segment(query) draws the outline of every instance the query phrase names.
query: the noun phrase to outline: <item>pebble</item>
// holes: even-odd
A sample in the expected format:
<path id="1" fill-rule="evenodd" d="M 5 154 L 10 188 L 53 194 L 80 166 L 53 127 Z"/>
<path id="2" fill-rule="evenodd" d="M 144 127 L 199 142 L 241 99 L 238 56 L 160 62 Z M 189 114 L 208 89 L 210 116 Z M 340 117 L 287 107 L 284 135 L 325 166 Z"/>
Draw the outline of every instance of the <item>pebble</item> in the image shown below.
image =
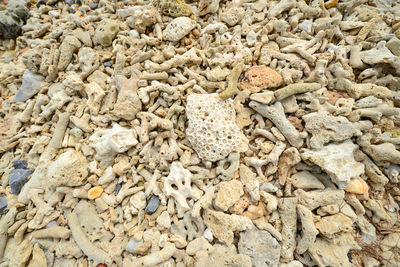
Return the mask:
<path id="1" fill-rule="evenodd" d="M 154 195 L 152 195 L 149 202 L 148 203 L 145 209 L 145 212 L 149 214 L 153 214 L 158 208 L 160 204 L 160 200 L 158 196 Z"/>
<path id="2" fill-rule="evenodd" d="M 73 13 L 76 13 L 76 10 L 73 8 L 69 8 L 68 12 L 69 10 L 69 13 L 75 14 Z"/>
<path id="3" fill-rule="evenodd" d="M 53 11 L 49 11 L 48 13 L 51 17 L 55 18 L 59 18 L 60 14 L 60 12 L 52 10 Z"/>
<path id="4" fill-rule="evenodd" d="M 116 197 L 117 194 L 118 196 L 118 194 L 122 187 L 122 183 L 118 183 L 120 184 L 117 184 L 115 188 L 115 193 L 114 191 Z"/>
<path id="5" fill-rule="evenodd" d="M 46 5 L 46 1 L 44 0 L 40 0 L 36 3 L 36 7 L 40 7 L 42 5 Z"/>
<path id="6" fill-rule="evenodd" d="M 112 65 L 112 61 L 107 61 L 103 63 L 104 67 L 111 67 Z"/>
<path id="7" fill-rule="evenodd" d="M 253 66 L 245 73 L 244 77 L 239 84 L 239 88 L 242 90 L 247 90 L 253 93 L 257 93 L 264 89 L 274 88 L 278 87 L 283 84 L 283 79 L 281 75 L 271 68 L 264 66 Z"/>
<path id="8" fill-rule="evenodd" d="M 5 195 L 1 197 L 0 202 L 0 215 L 1 215 L 6 213 L 7 203 L 7 199 Z"/>
<path id="9" fill-rule="evenodd" d="M 29 70 L 26 70 L 23 75 L 22 80 L 22 84 L 18 91 L 13 99 L 13 102 L 24 102 L 32 97 L 38 93 L 40 89 L 43 79 L 44 81 L 44 76 L 38 75 Z"/>
<path id="10" fill-rule="evenodd" d="M 11 172 L 10 177 L 9 183 L 11 188 L 11 193 L 17 195 L 21 190 L 24 184 L 28 181 L 27 177 L 32 174 L 32 171 L 28 169 L 16 169 Z"/>
<path id="11" fill-rule="evenodd" d="M 27 162 L 23 160 L 15 160 L 14 162 L 13 160 L 13 165 L 14 169 L 27 169 Z"/>
<path id="12" fill-rule="evenodd" d="M 72 0 L 66 0 L 64 1 L 67 5 L 71 5 L 70 6 L 74 4 L 75 2 Z"/>
<path id="13" fill-rule="evenodd" d="M 88 199 L 91 200 L 95 199 L 101 196 L 102 192 L 103 192 L 103 188 L 100 186 L 96 186 L 92 188 L 88 191 Z"/>
<path id="14" fill-rule="evenodd" d="M 89 5 L 90 9 L 94 10 L 95 9 L 98 7 L 98 3 L 92 3 Z"/>

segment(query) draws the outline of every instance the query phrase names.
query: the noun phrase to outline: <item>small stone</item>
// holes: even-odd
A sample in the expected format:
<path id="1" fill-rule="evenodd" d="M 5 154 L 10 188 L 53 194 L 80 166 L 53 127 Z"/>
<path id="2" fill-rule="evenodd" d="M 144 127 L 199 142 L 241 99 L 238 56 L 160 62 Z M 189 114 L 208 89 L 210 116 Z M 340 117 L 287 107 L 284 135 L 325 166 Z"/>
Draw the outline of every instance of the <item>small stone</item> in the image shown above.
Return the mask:
<path id="1" fill-rule="evenodd" d="M 46 5 L 46 1 L 44 0 L 40 0 L 36 3 L 36 7 L 40 7 L 42 5 Z"/>
<path id="2" fill-rule="evenodd" d="M 71 5 L 70 6 L 74 4 L 75 3 L 74 0 L 66 0 L 64 1 L 67 5 Z"/>
<path id="3" fill-rule="evenodd" d="M 104 67 L 111 67 L 112 65 L 112 61 L 107 61 L 103 63 Z"/>
<path id="4" fill-rule="evenodd" d="M 28 169 L 16 169 L 11 172 L 9 182 L 11 189 L 11 193 L 17 195 L 21 190 L 24 184 L 28 181 L 27 177 L 32 174 L 32 171 Z"/>
<path id="5" fill-rule="evenodd" d="M 309 172 L 307 171 L 302 171 L 291 176 L 292 183 L 295 188 L 308 189 L 324 189 L 325 187 L 316 177 Z"/>
<path id="6" fill-rule="evenodd" d="M 14 162 L 13 160 L 13 165 L 14 169 L 27 169 L 27 165 L 26 161 L 20 160 L 15 160 Z"/>
<path id="7" fill-rule="evenodd" d="M 43 79 L 44 81 L 44 76 L 38 75 L 34 73 L 29 70 L 26 70 L 23 75 L 22 80 L 22 84 L 18 91 L 13 99 L 13 102 L 24 102 L 32 97 L 38 93 L 40 89 Z"/>
<path id="8" fill-rule="evenodd" d="M 0 200 L 0 215 L 5 214 L 6 212 L 7 204 L 7 200 L 6 195 L 3 195 Z"/>
<path id="9" fill-rule="evenodd" d="M 262 92 L 253 94 L 250 95 L 250 100 L 253 100 L 259 102 L 263 104 L 269 105 L 275 99 L 273 91 L 266 91 Z"/>
<path id="10" fill-rule="evenodd" d="M 177 42 L 188 34 L 194 29 L 196 25 L 195 21 L 187 17 L 178 17 L 173 20 L 168 24 L 163 33 L 163 36 L 165 40 L 170 41 Z"/>
<path id="11" fill-rule="evenodd" d="M 117 184 L 115 188 L 115 193 L 114 191 L 116 197 L 117 194 L 118 196 L 118 194 L 121 189 L 123 184 L 122 183 L 118 183 L 120 184 Z"/>
<path id="12" fill-rule="evenodd" d="M 119 26 L 118 23 L 112 20 L 108 19 L 105 19 L 101 21 L 96 30 L 95 36 L 97 43 L 98 43 L 105 47 L 110 46 L 111 46 L 113 40 L 116 36 L 119 30 Z"/>
<path id="13" fill-rule="evenodd" d="M 91 200 L 95 199 L 101 196 L 102 192 L 103 192 L 103 188 L 100 186 L 96 186 L 92 188 L 88 191 L 88 199 Z"/>
<path id="14" fill-rule="evenodd" d="M 244 78 L 240 82 L 238 87 L 242 90 L 247 90 L 253 93 L 257 93 L 264 89 L 274 88 L 278 87 L 283 84 L 283 79 L 281 75 L 274 70 L 266 66 L 254 66 L 249 68 L 249 70 L 244 74 Z"/>
<path id="15" fill-rule="evenodd" d="M 266 231 L 252 229 L 244 232 L 240 234 L 240 238 L 238 246 L 239 253 L 249 256 L 251 258 L 253 266 L 263 267 L 272 266 L 278 266 L 280 257 L 281 247 L 276 239 L 272 237 L 270 233 Z"/>
<path id="16" fill-rule="evenodd" d="M 53 11 L 49 11 L 48 13 L 51 17 L 55 18 L 59 18 L 60 14 L 60 12 L 52 10 Z"/>
<path id="17" fill-rule="evenodd" d="M 71 7 L 71 8 L 68 9 L 69 13 L 73 13 L 72 14 L 76 13 L 76 10 L 75 9 Z"/>
<path id="18" fill-rule="evenodd" d="M 94 10 L 95 9 L 98 7 L 98 3 L 92 3 L 89 5 L 90 9 Z"/>
<path id="19" fill-rule="evenodd" d="M 315 227 L 317 228 L 321 235 L 325 236 L 328 238 L 333 238 L 338 234 L 342 232 L 350 232 L 352 229 L 352 220 L 348 217 L 341 213 L 340 213 L 329 216 L 326 216 L 322 218 L 319 222 L 315 223 Z"/>
<path id="20" fill-rule="evenodd" d="M 154 195 L 152 195 L 149 202 L 148 203 L 145 209 L 145 212 L 149 214 L 153 214 L 158 208 L 160 204 L 160 200 L 158 196 Z"/>
<path id="21" fill-rule="evenodd" d="M 158 220 L 156 220 L 159 225 L 164 228 L 170 228 L 171 226 L 171 220 L 169 215 L 167 211 L 163 211 L 157 219 Z"/>

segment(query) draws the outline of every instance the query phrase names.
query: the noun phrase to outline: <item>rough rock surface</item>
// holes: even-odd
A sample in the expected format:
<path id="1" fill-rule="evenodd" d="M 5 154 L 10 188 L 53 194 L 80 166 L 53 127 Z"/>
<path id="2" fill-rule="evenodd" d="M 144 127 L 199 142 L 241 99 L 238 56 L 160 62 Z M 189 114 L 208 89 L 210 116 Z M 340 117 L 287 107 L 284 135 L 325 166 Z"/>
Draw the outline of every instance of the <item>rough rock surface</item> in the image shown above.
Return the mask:
<path id="1" fill-rule="evenodd" d="M 216 207 L 217 207 L 224 211 L 227 211 L 229 207 L 230 207 L 237 202 L 244 193 L 243 189 L 243 185 L 240 181 L 236 180 L 232 180 L 228 182 L 223 182 L 219 184 L 217 189 L 218 191 L 216 195 L 215 202 Z"/>
<path id="2" fill-rule="evenodd" d="M 308 160 L 316 164 L 329 174 L 333 182 L 337 184 L 339 188 L 344 189 L 349 183 L 351 178 L 359 176 L 364 173 L 364 165 L 354 160 L 353 152 L 358 146 L 354 144 L 350 141 L 347 141 L 340 144 L 332 144 L 325 146 L 319 150 L 315 150 L 305 149 L 301 154 L 302 160 Z"/>
<path id="3" fill-rule="evenodd" d="M 97 42 L 103 46 L 106 47 L 111 45 L 113 40 L 117 34 L 119 30 L 119 26 L 117 22 L 114 21 L 109 19 L 104 19 L 99 25 L 96 30 L 95 37 Z"/>
<path id="4" fill-rule="evenodd" d="M 281 246 L 280 245 L 275 238 L 272 237 L 270 233 L 266 231 L 262 231 L 254 229 L 252 229 L 241 233 L 238 248 L 240 254 L 248 255 L 251 258 L 253 266 L 258 266 L 262 267 L 271 266 L 278 266 L 279 264 Z"/>
<path id="5" fill-rule="evenodd" d="M 186 36 L 189 32 L 193 30 L 196 25 L 195 23 L 196 22 L 191 19 L 187 17 L 178 17 L 171 21 L 167 26 L 163 32 L 163 36 L 166 40 L 176 42 Z"/>
<path id="6" fill-rule="evenodd" d="M 253 93 L 257 93 L 264 89 L 276 88 L 283 84 L 283 80 L 281 75 L 274 70 L 268 67 L 264 66 L 252 66 L 247 70 L 239 84 L 239 88 L 242 90 L 247 90 Z"/>
<path id="7" fill-rule="evenodd" d="M 69 150 L 58 157 L 56 161 L 50 163 L 48 170 L 47 177 L 47 184 L 50 188 L 54 189 L 58 186 L 66 185 L 67 186 L 77 186 L 82 185 L 87 177 L 88 173 L 88 165 L 86 159 L 82 154 L 83 153 L 73 150 Z"/>

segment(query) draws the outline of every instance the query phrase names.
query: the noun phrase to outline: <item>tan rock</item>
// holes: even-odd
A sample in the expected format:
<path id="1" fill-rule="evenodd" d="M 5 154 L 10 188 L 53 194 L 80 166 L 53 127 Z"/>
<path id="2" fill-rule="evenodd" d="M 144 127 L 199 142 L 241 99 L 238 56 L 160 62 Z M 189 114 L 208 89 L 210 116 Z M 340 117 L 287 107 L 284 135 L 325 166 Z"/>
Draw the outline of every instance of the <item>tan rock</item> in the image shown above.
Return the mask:
<path id="1" fill-rule="evenodd" d="M 281 75 L 274 70 L 266 66 L 253 66 L 245 73 L 244 77 L 239 84 L 239 88 L 242 90 L 247 90 L 256 93 L 264 89 L 274 88 L 278 87 L 283 84 L 283 79 Z"/>
<path id="2" fill-rule="evenodd" d="M 215 204 L 216 206 L 224 211 L 227 211 L 229 207 L 230 207 L 236 203 L 244 193 L 243 186 L 243 185 L 240 181 L 236 180 L 232 180 L 228 182 L 223 182 L 218 185 L 218 189 L 219 189 L 215 200 Z"/>
<path id="3" fill-rule="evenodd" d="M 334 238 L 335 235 L 342 232 L 348 232 L 352 230 L 352 220 L 348 217 L 341 213 L 340 213 L 333 215 L 324 217 L 320 221 L 315 224 L 316 227 L 320 233 L 321 234 L 329 238 Z"/>

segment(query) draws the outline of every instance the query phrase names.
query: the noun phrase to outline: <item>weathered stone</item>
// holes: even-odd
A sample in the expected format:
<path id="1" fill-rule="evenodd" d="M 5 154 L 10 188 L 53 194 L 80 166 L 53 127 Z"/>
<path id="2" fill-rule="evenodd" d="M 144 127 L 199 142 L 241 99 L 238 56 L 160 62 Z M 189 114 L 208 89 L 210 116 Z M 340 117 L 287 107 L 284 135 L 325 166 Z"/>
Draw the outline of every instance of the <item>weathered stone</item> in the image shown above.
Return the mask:
<path id="1" fill-rule="evenodd" d="M 320 166 L 322 169 L 328 173 L 334 183 L 338 185 L 340 189 L 344 189 L 349 183 L 351 178 L 359 176 L 364 173 L 364 165 L 354 160 L 353 152 L 358 146 L 354 144 L 349 140 L 340 144 L 332 144 L 325 146 L 321 150 L 316 150 L 304 149 L 300 156 L 305 160 L 308 160 Z"/>
<path id="2" fill-rule="evenodd" d="M 340 142 L 351 138 L 356 132 L 356 130 L 352 123 L 345 117 L 339 116 L 334 116 L 330 115 L 327 111 L 321 111 L 308 114 L 302 117 L 305 123 L 305 127 L 306 131 L 312 134 L 310 141 L 311 148 L 322 148 L 324 144 L 328 143 L 331 141 Z"/>
<path id="3" fill-rule="evenodd" d="M 213 246 L 209 253 L 205 250 L 201 251 L 196 254 L 195 261 L 195 267 L 213 266 L 218 266 L 247 267 L 251 267 L 252 265 L 251 259 L 247 255 L 237 254 L 235 247 L 228 247 L 217 244 Z"/>
<path id="4" fill-rule="evenodd" d="M 350 232 L 345 234 L 343 234 L 332 240 L 328 240 L 323 238 L 318 237 L 313 245 L 308 250 L 312 259 L 313 259 L 316 265 L 321 266 L 353 266 L 349 261 L 347 255 L 350 249 L 361 249 L 357 244 L 354 239 Z"/>
<path id="5" fill-rule="evenodd" d="M 282 223 L 282 232 L 281 230 L 282 238 L 282 248 L 281 252 L 282 258 L 284 262 L 288 262 L 293 260 L 293 254 L 296 247 L 296 240 L 295 240 L 297 228 L 297 212 L 296 208 L 297 204 L 297 198 L 291 197 L 293 198 L 281 198 L 279 201 L 279 210 Z"/>
<path id="6" fill-rule="evenodd" d="M 228 182 L 221 182 L 218 186 L 218 192 L 216 196 L 215 203 L 216 206 L 224 211 L 227 211 L 229 207 L 230 207 L 237 202 L 244 193 L 243 188 L 243 186 L 241 182 L 237 180 L 232 180 Z"/>
<path id="7" fill-rule="evenodd" d="M 127 79 L 123 76 L 119 76 L 117 79 L 117 87 L 119 90 L 117 101 L 114 106 L 114 114 L 119 117 L 128 120 L 134 119 L 137 113 L 142 110 L 142 104 L 139 97 L 137 93 L 137 88 L 138 88 L 137 84 L 138 78 L 133 78 Z"/>
<path id="8" fill-rule="evenodd" d="M 263 266 L 267 267 L 268 266 L 278 266 L 280 257 L 280 253 L 281 247 L 275 238 L 273 238 L 269 232 L 255 229 L 251 229 L 244 232 L 240 234 L 240 238 L 238 246 L 239 253 L 242 254 L 247 255 L 251 258 L 253 266 L 261 267 Z"/>
<path id="9" fill-rule="evenodd" d="M 339 213 L 334 215 L 323 217 L 320 221 L 315 224 L 316 227 L 323 236 L 330 238 L 334 238 L 335 235 L 342 232 L 348 232 L 352 230 L 352 220 L 348 217 L 341 213 Z"/>
<path id="10" fill-rule="evenodd" d="M 301 171 L 291 176 L 292 185 L 296 188 L 305 189 L 324 189 L 325 187 L 320 180 L 309 172 L 307 171 Z"/>
<path id="11" fill-rule="evenodd" d="M 185 37 L 188 33 L 194 29 L 196 25 L 195 21 L 187 17 L 178 17 L 171 21 L 167 26 L 163 32 L 163 38 L 168 41 L 171 41 L 176 42 Z"/>
<path id="12" fill-rule="evenodd" d="M 171 226 L 171 220 L 169 215 L 167 211 L 163 211 L 157 219 L 158 220 L 156 220 L 158 224 L 162 227 L 166 228 L 170 228 Z"/>
<path id="13" fill-rule="evenodd" d="M 14 194 L 19 194 L 23 186 L 28 180 L 28 176 L 32 174 L 32 171 L 28 169 L 16 169 L 11 172 L 9 182 L 11 189 L 11 193 Z"/>
<path id="14" fill-rule="evenodd" d="M 50 164 L 48 169 L 47 178 L 47 185 L 52 189 L 56 188 L 56 187 L 65 185 L 68 186 L 77 186 L 82 185 L 86 178 L 88 174 L 88 165 L 86 159 L 82 154 L 83 153 L 73 150 L 69 150 L 63 153 L 58 159 Z"/>
<path id="15" fill-rule="evenodd" d="M 281 75 L 274 70 L 266 66 L 253 66 L 244 74 L 244 78 L 240 82 L 238 87 L 242 90 L 247 90 L 253 93 L 257 93 L 264 89 L 274 88 L 278 87 L 283 84 L 283 79 Z"/>
<path id="16" fill-rule="evenodd" d="M 116 36 L 119 30 L 119 27 L 118 23 L 112 20 L 108 19 L 103 19 L 99 24 L 96 30 L 95 36 L 97 43 L 98 43 L 105 47 L 110 46 L 111 46 L 113 40 Z"/>

